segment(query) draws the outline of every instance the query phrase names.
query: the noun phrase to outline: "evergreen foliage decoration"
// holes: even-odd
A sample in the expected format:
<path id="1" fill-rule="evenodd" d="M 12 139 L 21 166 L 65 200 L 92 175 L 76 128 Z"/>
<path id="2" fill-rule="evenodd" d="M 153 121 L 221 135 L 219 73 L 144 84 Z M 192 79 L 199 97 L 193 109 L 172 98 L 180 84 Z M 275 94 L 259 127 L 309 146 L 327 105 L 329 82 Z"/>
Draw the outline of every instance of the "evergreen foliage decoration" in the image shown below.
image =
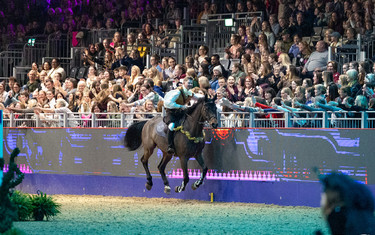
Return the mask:
<path id="1" fill-rule="evenodd" d="M 16 190 L 17 191 L 14 191 L 10 197 L 11 202 L 17 207 L 18 216 L 17 220 L 20 221 L 25 221 L 30 219 L 33 211 L 34 207 L 32 203 L 31 198 L 28 194 L 25 194 L 21 192 Z"/>
<path id="2" fill-rule="evenodd" d="M 56 216 L 59 212 L 60 214 L 60 210 L 59 210 L 61 205 L 55 202 L 52 197 L 38 190 L 38 194 L 36 195 L 31 195 L 29 196 L 31 200 L 32 208 L 32 212 L 34 219 L 38 221 L 42 221 L 45 216 L 47 220 L 51 217 Z"/>
<path id="3" fill-rule="evenodd" d="M 17 166 L 15 162 L 15 159 L 18 155 L 20 151 L 17 147 L 12 152 L 10 157 L 9 168 L 8 172 L 4 174 L 2 183 L 0 187 L 0 233 L 3 233 L 12 228 L 12 222 L 18 218 L 17 208 L 11 201 L 9 195 L 11 190 L 16 186 L 22 182 L 24 175 Z M 0 166 L 2 170 L 4 167 L 4 160 L 0 158 Z"/>
<path id="4" fill-rule="evenodd" d="M 19 229 L 12 227 L 14 228 L 9 229 L 8 231 L 3 234 L 4 235 L 27 235 L 26 233 Z"/>

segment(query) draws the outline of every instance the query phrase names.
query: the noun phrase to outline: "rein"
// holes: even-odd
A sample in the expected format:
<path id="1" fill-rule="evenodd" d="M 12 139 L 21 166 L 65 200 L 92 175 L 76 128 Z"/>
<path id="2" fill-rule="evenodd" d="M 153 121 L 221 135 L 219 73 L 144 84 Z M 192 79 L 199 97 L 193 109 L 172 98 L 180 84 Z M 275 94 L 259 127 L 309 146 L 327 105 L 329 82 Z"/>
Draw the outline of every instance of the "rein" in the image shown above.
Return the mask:
<path id="1" fill-rule="evenodd" d="M 183 127 L 184 124 L 187 119 L 185 119 L 180 126 L 177 127 L 172 130 L 177 131 L 179 131 L 187 137 L 190 141 L 195 141 L 193 142 L 197 144 L 204 141 L 205 137 L 205 134 L 203 129 L 202 132 L 202 137 L 192 137 L 190 133 L 189 132 L 184 130 Z M 186 117 L 188 117 L 192 118 L 191 115 L 185 112 Z M 204 124 L 204 122 L 197 122 L 200 124 Z"/>
<path id="2" fill-rule="evenodd" d="M 194 143 L 199 143 L 204 141 L 205 135 L 204 131 L 202 129 L 202 133 L 203 137 L 191 137 L 190 133 L 187 131 L 183 130 L 183 126 L 182 125 L 173 129 L 175 130 L 173 131 L 179 131 L 185 135 L 189 140 L 194 141 Z"/>

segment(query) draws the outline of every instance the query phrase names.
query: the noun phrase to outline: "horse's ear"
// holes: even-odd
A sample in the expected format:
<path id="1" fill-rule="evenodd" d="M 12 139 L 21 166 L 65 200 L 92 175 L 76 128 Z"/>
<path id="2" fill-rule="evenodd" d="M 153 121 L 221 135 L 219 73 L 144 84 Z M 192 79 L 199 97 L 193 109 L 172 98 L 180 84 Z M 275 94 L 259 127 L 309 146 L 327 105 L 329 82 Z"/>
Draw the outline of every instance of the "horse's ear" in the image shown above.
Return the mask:
<path id="1" fill-rule="evenodd" d="M 209 98 L 208 99 L 208 95 L 204 95 L 204 101 L 205 103 L 209 103 L 213 102 L 213 100 Z"/>
<path id="2" fill-rule="evenodd" d="M 208 98 L 208 95 L 206 93 L 205 98 L 205 102 L 208 103 L 214 102 L 215 99 L 212 99 Z M 216 95 L 215 94 L 215 96 L 216 96 Z"/>
<path id="3" fill-rule="evenodd" d="M 205 102 L 209 102 L 209 99 L 207 94 L 205 94 L 205 100 L 204 98 Z"/>

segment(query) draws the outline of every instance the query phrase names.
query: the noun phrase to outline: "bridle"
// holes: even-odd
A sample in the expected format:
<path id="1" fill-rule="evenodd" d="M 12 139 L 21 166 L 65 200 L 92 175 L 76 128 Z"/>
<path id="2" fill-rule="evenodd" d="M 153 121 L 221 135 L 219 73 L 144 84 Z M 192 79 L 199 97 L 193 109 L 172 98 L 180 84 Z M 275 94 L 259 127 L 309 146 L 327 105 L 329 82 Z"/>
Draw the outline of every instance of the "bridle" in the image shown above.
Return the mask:
<path id="1" fill-rule="evenodd" d="M 217 118 L 216 115 L 211 113 L 212 112 L 206 111 L 210 108 L 206 107 L 206 104 L 208 103 L 203 103 L 203 105 L 201 109 L 202 109 L 205 115 L 203 115 L 201 116 L 206 116 L 206 114 L 208 114 L 209 112 L 210 115 L 207 119 L 205 118 L 204 117 L 202 118 L 207 120 L 205 120 L 202 122 L 198 122 L 198 124 L 205 124 L 206 121 L 210 123 L 214 119 L 216 119 L 217 122 Z M 191 118 L 193 117 L 189 114 L 185 112 L 186 117 Z M 186 120 L 185 118 L 184 123 Z M 183 126 L 183 123 L 182 124 Z"/>
<path id="2" fill-rule="evenodd" d="M 208 112 L 209 107 L 206 107 L 205 104 L 203 108 L 206 110 L 204 111 L 206 115 L 209 114 L 209 117 L 207 119 L 209 120 L 206 120 L 207 122 L 212 123 L 216 120 L 217 122 L 217 118 L 216 115 L 212 113 L 209 111 Z"/>

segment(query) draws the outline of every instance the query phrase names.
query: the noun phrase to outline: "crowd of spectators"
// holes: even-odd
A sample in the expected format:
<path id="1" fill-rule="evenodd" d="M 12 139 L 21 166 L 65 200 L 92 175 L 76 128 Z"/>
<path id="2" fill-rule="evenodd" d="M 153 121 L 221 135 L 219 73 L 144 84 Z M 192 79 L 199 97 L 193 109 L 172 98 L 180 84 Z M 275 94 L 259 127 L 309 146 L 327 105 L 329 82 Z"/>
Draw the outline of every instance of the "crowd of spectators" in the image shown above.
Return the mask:
<path id="1" fill-rule="evenodd" d="M 165 34 L 165 27 L 175 27 L 175 20 L 180 20 L 187 24 L 186 18 L 195 20 L 200 24 L 205 24 L 209 14 L 256 12 L 263 12 L 265 18 L 263 22 L 255 17 L 248 25 L 244 25 L 239 32 L 242 41 L 248 42 L 248 37 L 253 38 L 252 32 L 258 35 L 260 31 L 266 35 L 268 46 L 273 47 L 276 39 L 281 38 L 284 30 L 289 30 L 291 38 L 295 33 L 301 37 L 313 35 L 312 26 L 327 27 L 338 33 L 336 39 L 346 35 L 350 40 L 351 35 L 358 33 L 363 35 L 372 33 L 375 19 L 374 8 L 374 2 L 370 0 L 336 0 L 332 1 L 318 0 L 297 1 L 285 0 L 272 0 L 266 1 L 258 0 L 236 1 L 213 1 L 201 3 L 197 0 L 131 0 L 127 1 L 115 0 L 76 0 L 8 1 L 2 0 L 0 2 L 3 7 L 0 11 L 0 40 L 2 46 L 10 42 L 24 42 L 27 36 L 38 35 L 65 34 L 85 30 L 101 30 L 116 29 L 122 32 L 129 27 L 142 27 L 144 31 L 144 36 L 149 39 L 152 34 Z M 183 20 L 183 12 L 187 8 L 187 16 Z M 159 23 L 156 28 L 156 19 Z M 147 30 L 145 24 L 150 26 Z"/>
<path id="2" fill-rule="evenodd" d="M 155 25 L 155 20 L 159 18 L 159 22 L 165 22 L 174 26 L 174 20 L 182 18 L 182 8 L 189 5 L 194 6 L 199 1 L 185 1 L 187 2 L 160 0 L 149 1 L 141 0 L 126 1 L 116 0 L 89 0 L 85 1 L 81 0 L 69 0 L 15 1 L 8 1 L 2 0 L 0 2 L 3 7 L 0 10 L 0 45 L 4 45 L 11 42 L 24 42 L 29 36 L 36 35 L 43 35 L 47 36 L 52 35 L 71 34 L 72 32 L 86 30 L 105 30 L 118 29 L 120 32 L 129 27 L 139 27 L 149 22 L 150 26 Z M 154 30 L 153 26 L 149 31 L 145 31 L 145 36 L 149 37 Z M 160 28 L 155 30 L 162 30 L 162 23 Z"/>
<path id="3" fill-rule="evenodd" d="M 2 41 L 21 40 L 25 35 L 38 34 L 67 33 L 84 29 L 118 29 L 113 37 L 89 46 L 82 57 L 83 62 L 88 68 L 87 76 L 76 78 L 70 77 L 69 71 L 62 70 L 58 57 L 42 65 L 34 64 L 28 75 L 28 82 L 22 87 L 13 77 L 5 84 L 0 84 L 0 99 L 5 108 L 10 111 L 17 111 L 28 107 L 28 111 L 40 113 L 58 109 L 56 104 L 63 100 L 67 109 L 63 112 L 98 113 L 136 113 L 136 118 L 153 117 L 149 113 L 160 112 L 165 92 L 180 86 L 182 79 L 188 76 L 194 79 L 194 91 L 203 93 L 217 100 L 219 111 L 244 110 L 243 105 L 253 106 L 257 110 L 271 109 L 294 113 L 301 110 L 318 111 L 326 110 L 335 111 L 356 111 L 373 110 L 375 103 L 374 88 L 375 84 L 374 75 L 375 66 L 370 59 L 362 62 L 353 61 L 343 65 L 341 74 L 336 61 L 328 61 L 328 47 L 338 47 L 355 42 L 356 34 L 364 34 L 371 35 L 375 18 L 373 1 L 330 1 L 316 0 L 298 1 L 276 0 L 263 2 L 255 0 L 233 2 L 229 1 L 224 4 L 211 3 L 197 4 L 197 1 L 150 1 L 76 1 L 62 0 L 46 2 L 36 0 L 34 6 L 29 2 L 18 5 L 14 1 L 4 2 L 7 12 L 0 12 Z M 263 20 L 256 17 L 247 25 L 239 25 L 237 33 L 232 35 L 225 52 L 224 58 L 239 61 L 229 66 L 222 65 L 219 54 L 212 54 L 206 45 L 200 45 L 198 54 L 187 56 L 183 63 L 178 63 L 174 57 L 161 57 L 156 54 L 150 56 L 150 66 L 146 69 L 143 56 L 149 52 L 140 45 L 153 37 L 157 38 L 159 45 L 167 47 L 174 41 L 169 34 L 169 29 L 180 30 L 182 22 L 182 7 L 188 7 L 191 18 L 197 19 L 197 23 L 204 24 L 209 14 L 262 11 L 265 16 Z M 315 44 L 302 40 L 305 37 L 314 35 L 313 27 L 325 27 L 324 31 Z M 138 35 L 132 34 L 124 35 L 122 29 L 134 23 L 139 24 L 142 30 Z M 157 17 L 162 23 L 158 29 L 154 29 L 154 21 Z M 45 18 L 35 14 L 36 9 L 45 14 Z M 223 105 L 223 98 L 231 102 Z M 28 9 L 21 15 L 21 9 Z"/>

